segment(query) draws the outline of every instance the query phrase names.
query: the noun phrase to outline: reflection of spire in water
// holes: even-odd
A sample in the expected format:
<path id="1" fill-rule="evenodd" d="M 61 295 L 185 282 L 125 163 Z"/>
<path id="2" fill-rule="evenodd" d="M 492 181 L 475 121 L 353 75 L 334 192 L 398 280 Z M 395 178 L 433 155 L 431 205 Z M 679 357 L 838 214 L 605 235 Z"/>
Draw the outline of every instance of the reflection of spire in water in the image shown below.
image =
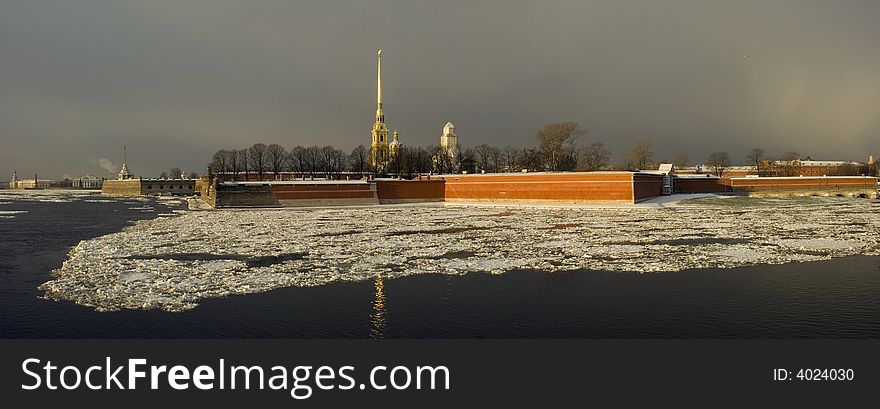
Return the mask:
<path id="1" fill-rule="evenodd" d="M 382 277 L 378 276 L 374 280 L 375 294 L 375 298 L 372 304 L 373 310 L 370 317 L 371 323 L 371 337 L 378 339 L 384 338 L 386 325 L 386 313 L 384 287 L 384 282 Z"/>

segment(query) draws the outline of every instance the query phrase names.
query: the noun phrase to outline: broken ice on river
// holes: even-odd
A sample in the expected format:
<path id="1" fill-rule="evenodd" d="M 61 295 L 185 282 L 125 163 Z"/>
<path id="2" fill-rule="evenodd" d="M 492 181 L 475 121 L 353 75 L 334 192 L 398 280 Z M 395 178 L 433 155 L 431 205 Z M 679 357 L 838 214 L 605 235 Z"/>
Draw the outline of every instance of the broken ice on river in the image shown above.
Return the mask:
<path id="1" fill-rule="evenodd" d="M 178 216 L 141 221 L 123 231 L 80 242 L 51 280 L 41 286 L 49 299 L 68 300 L 103 311 L 122 309 L 160 309 L 177 312 L 195 307 L 200 299 L 266 291 L 285 286 L 315 286 L 340 281 L 352 281 L 430 273 L 459 274 L 482 271 L 500 273 L 516 269 L 531 269 L 548 272 L 581 269 L 614 271 L 663 272 L 697 268 L 726 268 L 756 264 L 771 264 L 818 260 L 857 254 L 878 255 L 878 203 L 869 200 L 809 197 L 773 199 L 741 197 L 688 200 L 672 207 L 621 207 L 607 208 L 497 205 L 493 206 L 437 204 L 315 209 L 282 209 L 188 212 Z"/>

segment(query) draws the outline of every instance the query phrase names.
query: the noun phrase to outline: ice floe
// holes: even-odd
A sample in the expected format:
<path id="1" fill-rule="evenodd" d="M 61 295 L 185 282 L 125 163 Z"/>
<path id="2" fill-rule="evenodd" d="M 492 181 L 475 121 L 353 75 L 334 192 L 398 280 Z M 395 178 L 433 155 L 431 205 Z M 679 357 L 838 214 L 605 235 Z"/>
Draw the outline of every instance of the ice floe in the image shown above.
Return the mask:
<path id="1" fill-rule="evenodd" d="M 172 312 L 194 308 L 201 299 L 266 291 L 285 286 L 316 286 L 342 281 L 368 280 L 379 275 L 388 278 L 424 273 L 457 274 L 480 271 L 498 273 L 519 269 L 534 269 L 548 272 L 581 269 L 616 271 L 659 272 L 698 268 L 728 268 L 753 264 L 773 264 L 818 260 L 857 254 L 880 255 L 880 209 L 871 200 L 815 197 L 776 199 L 736 197 L 699 199 L 677 203 L 675 207 L 615 208 L 542 207 L 458 205 L 390 206 L 349 208 L 240 210 L 193 212 L 138 222 L 122 231 L 78 243 L 52 279 L 41 286 L 49 299 L 68 300 L 103 311 L 122 309 L 161 309 Z"/>

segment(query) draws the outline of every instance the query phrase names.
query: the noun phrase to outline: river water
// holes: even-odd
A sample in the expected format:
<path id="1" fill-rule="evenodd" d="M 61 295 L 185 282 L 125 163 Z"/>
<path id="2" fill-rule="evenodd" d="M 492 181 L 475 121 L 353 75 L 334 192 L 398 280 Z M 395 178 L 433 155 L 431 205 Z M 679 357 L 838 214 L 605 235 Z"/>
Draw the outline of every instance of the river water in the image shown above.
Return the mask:
<path id="1" fill-rule="evenodd" d="M 504 274 L 470 273 L 463 275 L 424 274 L 397 278 L 334 283 L 312 287 L 284 287 L 267 292 L 201 300 L 197 307 L 181 312 L 126 310 L 102 312 L 67 301 L 46 300 L 39 288 L 65 260 L 71 247 L 84 240 L 115 232 L 140 220 L 171 216 L 182 209 L 182 204 L 151 199 L 108 199 L 95 194 L 13 194 L 6 191 L 0 199 L 0 335 L 4 338 L 373 338 L 493 338 L 779 338 L 880 337 L 880 257 L 854 256 L 818 261 L 718 269 L 714 268 L 643 274 L 636 272 L 515 270 Z"/>

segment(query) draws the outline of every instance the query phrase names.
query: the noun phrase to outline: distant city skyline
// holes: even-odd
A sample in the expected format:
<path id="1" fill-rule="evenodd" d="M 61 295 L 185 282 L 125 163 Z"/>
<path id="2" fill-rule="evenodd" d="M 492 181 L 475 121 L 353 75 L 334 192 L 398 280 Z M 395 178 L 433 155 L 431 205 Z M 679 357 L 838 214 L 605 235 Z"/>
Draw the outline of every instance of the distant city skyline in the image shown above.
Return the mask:
<path id="1" fill-rule="evenodd" d="M 878 4 L 853 1 L 714 2 L 683 0 L 664 2 L 575 1 L 446 3 L 421 1 L 283 2 L 259 1 L 76 1 L 0 3 L 0 180 L 10 180 L 12 172 L 55 179 L 90 174 L 112 178 L 121 164 L 123 143 L 128 146 L 128 166 L 136 175 L 153 176 L 173 167 L 201 172 L 216 149 L 247 147 L 256 142 L 311 146 L 331 144 L 346 150 L 369 142 L 376 106 L 376 49 L 383 48 L 383 106 L 389 128 L 400 130 L 400 141 L 409 146 L 437 144 L 446 122 L 453 122 L 461 145 L 535 146 L 535 133 L 549 122 L 574 121 L 589 130 L 580 143 L 605 142 L 617 162 L 636 138 L 652 141 L 655 159 L 669 159 L 684 151 L 693 163 L 703 161 L 712 151 L 728 151 L 735 164 L 743 163 L 750 148 L 763 147 L 771 157 L 793 150 L 817 159 L 862 161 L 880 152 L 880 59 L 875 44 L 880 35 Z"/>

